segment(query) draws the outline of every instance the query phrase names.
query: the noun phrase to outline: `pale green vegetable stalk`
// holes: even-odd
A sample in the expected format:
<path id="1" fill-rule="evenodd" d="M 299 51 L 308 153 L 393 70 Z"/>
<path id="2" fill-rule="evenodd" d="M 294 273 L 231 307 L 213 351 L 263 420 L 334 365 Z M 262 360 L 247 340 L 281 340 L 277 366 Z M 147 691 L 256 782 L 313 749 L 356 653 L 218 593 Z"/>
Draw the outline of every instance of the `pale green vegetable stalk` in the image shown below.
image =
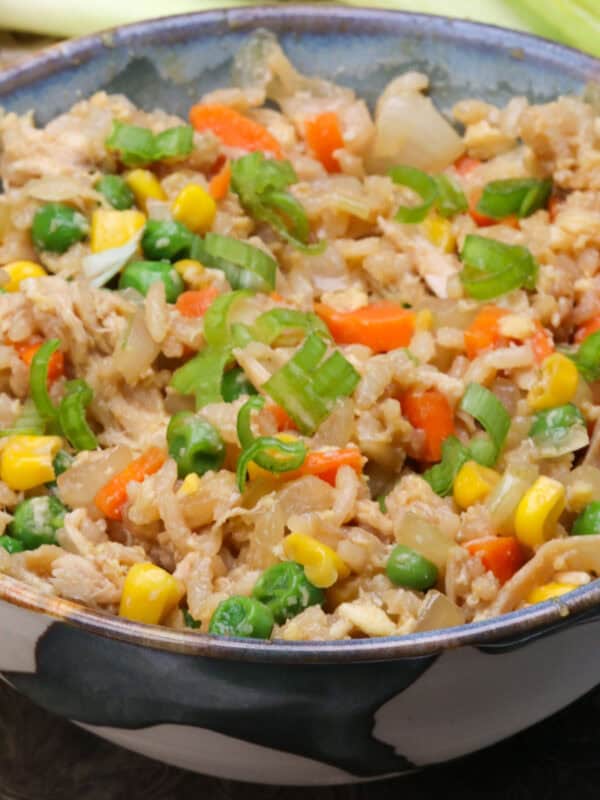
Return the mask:
<path id="1" fill-rule="evenodd" d="M 548 35 L 600 58 L 600 0 L 518 0 L 520 5 L 531 14 L 532 19 L 536 20 L 548 29 Z"/>

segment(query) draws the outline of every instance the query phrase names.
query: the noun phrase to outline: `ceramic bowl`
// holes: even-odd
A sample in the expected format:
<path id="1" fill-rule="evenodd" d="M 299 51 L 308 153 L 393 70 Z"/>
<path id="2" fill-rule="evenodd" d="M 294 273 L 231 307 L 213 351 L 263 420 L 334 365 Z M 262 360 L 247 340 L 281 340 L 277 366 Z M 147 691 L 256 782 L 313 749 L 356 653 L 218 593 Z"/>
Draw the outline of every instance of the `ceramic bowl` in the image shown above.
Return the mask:
<path id="1" fill-rule="evenodd" d="M 121 745 L 175 765 L 221 777 L 279 784 L 332 784 L 380 778 L 461 756 L 515 733 L 563 707 L 593 687 L 600 677 L 600 587 L 596 581 L 562 599 L 471 626 L 396 638 L 296 644 L 224 640 L 135 624 L 85 609 L 66 601 L 41 597 L 9 578 L 0 577 L 0 672 L 9 683 L 44 707 Z M 232 56 L 254 29 L 264 26 L 277 34 L 290 57 L 300 70 L 350 85 L 372 103 L 391 77 L 410 68 L 429 74 L 434 100 L 444 109 L 460 98 L 479 97 L 501 105 L 517 94 L 542 102 L 564 93 L 580 92 L 588 80 L 600 77 L 600 63 L 574 51 L 525 35 L 449 19 L 372 10 L 288 6 L 195 14 L 138 24 L 57 46 L 30 63 L 0 77 L 0 106 L 22 113 L 33 108 L 42 123 L 98 89 L 124 93 L 145 108 L 161 107 L 184 115 L 191 102 L 209 89 L 227 85 Z"/>

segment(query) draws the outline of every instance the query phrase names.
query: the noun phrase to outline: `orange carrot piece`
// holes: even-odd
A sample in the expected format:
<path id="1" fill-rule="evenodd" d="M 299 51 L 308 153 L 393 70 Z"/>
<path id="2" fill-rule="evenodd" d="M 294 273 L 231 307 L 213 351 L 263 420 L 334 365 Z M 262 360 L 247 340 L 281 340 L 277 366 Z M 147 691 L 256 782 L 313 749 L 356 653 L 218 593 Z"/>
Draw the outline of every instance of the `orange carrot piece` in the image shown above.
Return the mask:
<path id="1" fill-rule="evenodd" d="M 48 380 L 50 383 L 63 376 L 65 367 L 64 354 L 60 351 L 55 351 L 51 356 L 48 363 Z M 36 352 L 39 350 L 43 343 L 42 341 L 33 343 L 21 343 L 14 346 L 21 360 L 30 367 Z"/>
<path id="2" fill-rule="evenodd" d="M 454 413 L 445 395 L 434 389 L 423 391 L 408 392 L 403 395 L 401 403 L 403 413 L 413 427 L 423 431 L 425 438 L 423 453 L 423 460 L 430 462 L 438 462 L 441 458 L 441 450 L 443 441 L 455 431 L 454 420 Z"/>
<path id="3" fill-rule="evenodd" d="M 561 205 L 562 205 L 563 201 L 558 195 L 554 194 L 552 194 L 548 203 L 548 210 L 549 214 L 550 222 L 554 222 L 555 220 Z"/>
<path id="4" fill-rule="evenodd" d="M 214 200 L 218 201 L 224 199 L 228 193 L 231 179 L 231 166 L 229 161 L 227 158 L 223 165 L 217 173 L 210 179 L 209 186 L 209 192 Z"/>
<path id="5" fill-rule="evenodd" d="M 282 152 L 279 143 L 265 127 L 228 106 L 217 104 L 198 104 L 191 107 L 189 115 L 192 126 L 199 132 L 210 131 L 221 140 L 224 145 L 248 151 L 262 151 L 270 153 L 277 158 L 282 158 Z"/>
<path id="6" fill-rule="evenodd" d="M 499 346 L 506 340 L 501 335 L 499 329 L 499 320 L 508 313 L 506 310 L 495 306 L 485 306 L 479 312 L 471 324 L 464 332 L 464 339 L 466 352 L 469 359 L 473 359 L 485 350 Z"/>
<path id="7" fill-rule="evenodd" d="M 146 477 L 155 473 L 161 468 L 166 459 L 166 453 L 158 447 L 150 447 L 145 453 L 131 462 L 125 469 L 118 473 L 99 490 L 95 498 L 96 507 L 110 520 L 121 520 L 124 506 L 127 500 L 127 485 L 131 482 L 142 482 Z"/>
<path id="8" fill-rule="evenodd" d="M 454 167 L 457 173 L 461 176 L 466 176 L 481 164 L 482 162 L 479 160 L 463 154 L 454 164 Z"/>
<path id="9" fill-rule="evenodd" d="M 327 325 L 335 341 L 340 344 L 364 344 L 376 352 L 386 352 L 409 345 L 415 330 L 415 313 L 391 302 L 382 301 L 365 306 L 354 311 L 342 312 L 323 304 L 315 304 L 315 312 Z"/>
<path id="10" fill-rule="evenodd" d="M 278 432 L 290 430 L 297 430 L 296 424 L 282 407 L 276 404 L 270 404 L 266 407 L 273 417 L 274 417 Z"/>
<path id="11" fill-rule="evenodd" d="M 600 330 L 600 317 L 596 317 L 588 321 L 577 329 L 574 339 L 576 343 L 581 343 L 590 335 Z"/>
<path id="12" fill-rule="evenodd" d="M 552 334 L 542 326 L 540 322 L 535 320 L 536 331 L 529 340 L 537 364 L 541 364 L 546 358 L 555 352 L 554 344 Z"/>
<path id="13" fill-rule="evenodd" d="M 305 136 L 308 147 L 322 164 L 329 173 L 340 172 L 340 166 L 334 154 L 335 151 L 344 147 L 344 141 L 338 115 L 334 112 L 325 112 L 305 121 Z"/>
<path id="14" fill-rule="evenodd" d="M 191 290 L 183 292 L 177 299 L 175 306 L 179 313 L 188 318 L 201 318 L 206 312 L 219 293 L 217 289 L 212 285 L 200 290 Z"/>
<path id="15" fill-rule="evenodd" d="M 471 555 L 477 555 L 487 570 L 492 572 L 502 585 L 509 580 L 520 568 L 524 564 L 525 560 L 522 548 L 518 540 L 514 537 L 485 537 L 480 539 L 472 540 L 464 545 Z"/>
<path id="16" fill-rule="evenodd" d="M 309 451 L 303 465 L 296 471 L 298 476 L 313 475 L 335 486 L 337 472 L 343 466 L 349 466 L 360 475 L 365 460 L 358 449 L 353 447 L 346 448 Z"/>

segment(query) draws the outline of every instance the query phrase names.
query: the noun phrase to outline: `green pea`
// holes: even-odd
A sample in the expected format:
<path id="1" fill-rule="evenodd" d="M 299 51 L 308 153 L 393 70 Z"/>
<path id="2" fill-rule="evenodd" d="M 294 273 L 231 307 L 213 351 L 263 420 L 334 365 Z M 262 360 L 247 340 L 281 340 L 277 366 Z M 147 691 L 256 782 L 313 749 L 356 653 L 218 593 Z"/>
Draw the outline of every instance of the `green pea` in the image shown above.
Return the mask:
<path id="1" fill-rule="evenodd" d="M 295 616 L 309 606 L 316 605 L 322 605 L 325 599 L 325 594 L 321 589 L 314 586 L 306 577 L 303 567 L 297 563 L 289 561 L 276 564 L 264 571 L 253 588 L 253 597 L 263 603 L 271 612 L 276 622 L 281 624 L 290 618 Z"/>
<path id="2" fill-rule="evenodd" d="M 221 636 L 230 636 L 266 639 L 270 637 L 274 623 L 273 615 L 267 607 L 254 598 L 239 596 L 232 596 L 219 604 L 213 614 L 209 624 L 209 633 Z"/>
<path id="3" fill-rule="evenodd" d="M 434 586 L 438 578 L 438 571 L 437 566 L 412 549 L 403 545 L 396 545 L 391 553 L 386 566 L 386 574 L 392 582 L 399 586 L 420 591 L 424 591 Z"/>
<path id="4" fill-rule="evenodd" d="M 35 549 L 44 544 L 57 544 L 56 533 L 63 525 L 67 509 L 56 497 L 48 495 L 36 497 L 25 500 L 16 507 L 13 519 L 8 528 L 9 535 L 21 542 L 26 549 L 30 550 Z"/>
<path id="5" fill-rule="evenodd" d="M 171 419 L 167 429 L 167 441 L 169 454 L 177 462 L 179 478 L 183 478 L 190 473 L 203 474 L 210 470 L 219 470 L 223 464 L 226 454 L 225 445 L 217 429 L 209 422 L 188 411 L 177 412 Z"/>
<path id="6" fill-rule="evenodd" d="M 600 501 L 595 501 L 588 504 L 580 515 L 576 519 L 571 530 L 571 535 L 589 535 L 600 534 Z"/>
<path id="7" fill-rule="evenodd" d="M 128 264 L 121 273 L 119 283 L 119 289 L 133 288 L 145 296 L 151 285 L 158 281 L 162 281 L 165 286 L 165 293 L 167 302 L 174 303 L 185 287 L 182 279 L 170 263 L 163 261 L 139 261 Z"/>
<path id="8" fill-rule="evenodd" d="M 146 258 L 154 260 L 163 260 L 172 261 L 189 256 L 194 234 L 184 225 L 178 222 L 170 221 L 149 220 L 146 224 L 141 242 L 143 251 Z"/>
<path id="9" fill-rule="evenodd" d="M 25 550 L 23 543 L 16 539 L 8 535 L 4 535 L 0 537 L 0 547 L 7 551 L 10 554 L 21 552 Z"/>
<path id="10" fill-rule="evenodd" d="M 239 367 L 235 367 L 223 375 L 221 386 L 221 393 L 224 401 L 231 402 L 244 395 L 256 395 L 258 392 L 246 377 L 244 371 Z"/>
<path id="11" fill-rule="evenodd" d="M 82 240 L 88 235 L 89 227 L 86 218 L 79 212 L 67 205 L 59 203 L 47 203 L 36 211 L 33 222 L 31 232 L 34 245 L 39 250 L 45 250 L 57 253 L 63 253 L 76 243 Z"/>
<path id="12" fill-rule="evenodd" d="M 53 461 L 53 466 L 55 474 L 57 477 L 69 469 L 72 464 L 74 460 L 73 456 L 64 450 L 60 450 L 54 458 Z"/>
<path id="13" fill-rule="evenodd" d="M 123 178 L 117 175 L 103 175 L 96 183 L 94 187 L 97 191 L 103 195 L 111 206 L 118 210 L 126 210 L 131 208 L 134 204 L 135 198 L 133 193 Z"/>

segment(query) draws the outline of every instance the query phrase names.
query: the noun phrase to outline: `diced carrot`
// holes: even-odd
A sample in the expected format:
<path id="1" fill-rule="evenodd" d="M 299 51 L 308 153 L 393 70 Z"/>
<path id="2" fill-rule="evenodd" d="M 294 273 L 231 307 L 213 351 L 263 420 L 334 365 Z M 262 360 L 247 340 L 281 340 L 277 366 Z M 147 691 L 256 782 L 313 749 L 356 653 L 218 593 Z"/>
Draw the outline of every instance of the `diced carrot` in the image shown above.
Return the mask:
<path id="1" fill-rule="evenodd" d="M 214 200 L 218 201 L 224 199 L 229 190 L 231 178 L 231 166 L 229 161 L 227 158 L 223 165 L 217 173 L 210 179 L 209 186 L 209 192 Z"/>
<path id="2" fill-rule="evenodd" d="M 386 352 L 409 345 L 415 330 L 415 313 L 391 302 L 382 301 L 365 306 L 354 311 L 342 312 L 323 304 L 315 304 L 315 312 L 327 325 L 335 341 L 340 344 L 364 344 L 376 352 Z"/>
<path id="3" fill-rule="evenodd" d="M 475 169 L 481 165 L 481 161 L 463 154 L 454 164 L 454 167 L 457 173 L 462 176 L 466 176 Z"/>
<path id="4" fill-rule="evenodd" d="M 485 537 L 468 542 L 465 546 L 471 555 L 477 555 L 487 570 L 491 571 L 502 585 L 509 580 L 520 568 L 525 562 L 523 551 L 519 542 L 515 537 Z"/>
<path id="5" fill-rule="evenodd" d="M 596 317 L 588 321 L 577 329 L 574 339 L 576 343 L 580 343 L 592 334 L 600 330 L 600 317 Z"/>
<path id="6" fill-rule="evenodd" d="M 402 411 L 413 427 L 423 431 L 425 438 L 423 453 L 423 461 L 434 462 L 441 460 L 441 450 L 443 441 L 450 435 L 454 433 L 454 413 L 445 395 L 434 389 L 424 391 L 406 392 L 401 399 Z"/>
<path id="7" fill-rule="evenodd" d="M 325 112 L 305 121 L 305 137 L 309 148 L 329 173 L 340 172 L 340 165 L 334 154 L 335 151 L 344 147 L 344 141 L 338 115 L 334 112 Z"/>
<path id="8" fill-rule="evenodd" d="M 282 295 L 275 291 L 270 291 L 269 294 L 270 299 L 274 300 L 276 302 L 285 302 L 285 299 Z"/>
<path id="9" fill-rule="evenodd" d="M 469 359 L 473 359 L 485 350 L 500 346 L 506 340 L 501 335 L 499 329 L 499 320 L 508 313 L 506 310 L 495 306 L 485 306 L 479 312 L 469 327 L 465 330 L 464 335 L 465 350 Z"/>
<path id="10" fill-rule="evenodd" d="M 132 462 L 123 470 L 116 475 L 99 490 L 95 498 L 96 507 L 110 520 L 121 520 L 124 506 L 127 500 L 127 487 L 130 482 L 142 482 L 146 477 L 155 473 L 161 468 L 166 459 L 166 453 L 158 447 L 150 447 L 146 452 Z"/>
<path id="11" fill-rule="evenodd" d="M 198 318 L 203 316 L 220 292 L 212 285 L 200 290 L 191 290 L 183 292 L 177 299 L 175 306 L 178 311 L 184 316 L 190 318 Z"/>
<path id="12" fill-rule="evenodd" d="M 275 419 L 276 425 L 278 431 L 297 430 L 296 424 L 282 407 L 276 404 L 271 404 L 266 407 L 267 409 Z"/>
<path id="13" fill-rule="evenodd" d="M 198 104 L 191 107 L 189 115 L 191 123 L 198 132 L 209 131 L 219 138 L 224 145 L 248 151 L 261 151 L 270 153 L 277 158 L 282 158 L 281 148 L 275 137 L 263 126 L 228 106 L 217 104 Z"/>
<path id="14" fill-rule="evenodd" d="M 353 447 L 345 448 L 309 451 L 303 465 L 297 470 L 298 476 L 309 475 L 315 476 L 335 486 L 337 472 L 343 466 L 349 466 L 360 475 L 365 460 L 358 449 Z"/>
<path id="15" fill-rule="evenodd" d="M 48 363 L 48 381 L 53 382 L 64 375 L 64 354 L 60 351 L 55 351 L 51 356 Z M 21 360 L 26 364 L 30 366 L 35 355 L 44 342 L 32 342 L 15 344 L 14 346 Z"/>
<path id="16" fill-rule="evenodd" d="M 529 340 L 537 364 L 541 364 L 546 358 L 555 352 L 554 344 L 552 334 L 542 326 L 540 322 L 535 320 L 536 331 Z"/>

